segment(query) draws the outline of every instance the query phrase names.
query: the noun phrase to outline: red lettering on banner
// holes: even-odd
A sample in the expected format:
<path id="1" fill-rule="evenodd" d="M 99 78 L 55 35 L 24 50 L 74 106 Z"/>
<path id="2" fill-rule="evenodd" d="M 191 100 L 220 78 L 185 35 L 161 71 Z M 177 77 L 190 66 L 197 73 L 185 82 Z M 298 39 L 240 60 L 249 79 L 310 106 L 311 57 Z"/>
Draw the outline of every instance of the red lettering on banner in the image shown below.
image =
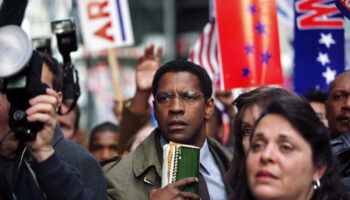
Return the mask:
<path id="1" fill-rule="evenodd" d="M 108 5 L 108 1 L 103 2 L 99 2 L 94 1 L 90 2 L 89 2 L 87 6 L 88 14 L 89 19 L 94 19 L 98 18 L 109 17 L 109 13 L 107 12 L 103 12 L 103 9 Z M 92 10 L 93 8 L 98 9 L 98 11 L 97 13 L 93 13 Z"/>
<path id="2" fill-rule="evenodd" d="M 104 38 L 111 41 L 114 41 L 114 37 L 112 36 L 108 36 L 106 32 L 108 28 L 112 27 L 111 26 L 111 22 L 109 22 L 106 24 L 94 33 L 94 35 Z"/>
<path id="3" fill-rule="evenodd" d="M 296 2 L 296 11 L 304 14 L 297 17 L 297 24 L 299 29 L 323 28 L 334 29 L 343 28 L 344 24 L 343 18 L 340 17 L 336 18 L 332 18 L 332 16 L 339 13 L 339 11 L 333 2 L 333 4 L 323 4 L 331 2 L 328 0 L 304 0 Z"/>
<path id="4" fill-rule="evenodd" d="M 107 18 L 108 20 L 105 25 L 101 27 L 96 31 L 93 34 L 104 39 L 108 40 L 112 42 L 114 41 L 114 37 L 110 35 L 107 35 L 107 29 L 111 28 L 112 26 L 110 17 L 110 13 L 108 11 L 104 11 L 105 7 L 108 6 L 108 1 L 100 2 L 94 1 L 92 1 L 87 4 L 87 11 L 89 20 L 94 20 L 103 18 Z M 96 9 L 94 12 L 93 9 Z"/>

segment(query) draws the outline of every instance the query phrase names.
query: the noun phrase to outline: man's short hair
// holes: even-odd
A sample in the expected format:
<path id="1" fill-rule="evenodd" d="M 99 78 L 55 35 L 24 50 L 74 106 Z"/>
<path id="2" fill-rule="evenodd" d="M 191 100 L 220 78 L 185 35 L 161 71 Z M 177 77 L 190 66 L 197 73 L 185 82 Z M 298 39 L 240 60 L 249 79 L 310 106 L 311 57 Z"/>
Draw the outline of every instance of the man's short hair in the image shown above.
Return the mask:
<path id="1" fill-rule="evenodd" d="M 99 124 L 94 127 L 91 131 L 90 136 L 90 140 L 89 144 L 91 147 L 93 139 L 98 132 L 106 132 L 108 131 L 114 133 L 119 134 L 120 128 L 119 126 L 113 123 L 109 122 L 106 122 Z"/>
<path id="2" fill-rule="evenodd" d="M 165 73 L 170 72 L 189 72 L 195 75 L 198 79 L 200 83 L 200 88 L 203 93 L 205 97 L 205 99 L 209 99 L 212 95 L 212 82 L 208 74 L 205 70 L 205 69 L 193 63 L 183 59 L 176 59 L 176 60 L 168 62 L 159 68 L 154 77 L 152 85 L 152 91 L 153 95 L 156 95 L 157 91 L 158 83 L 160 79 Z"/>
<path id="3" fill-rule="evenodd" d="M 326 99 L 327 101 L 328 95 L 324 90 L 320 89 L 309 89 L 305 94 L 304 96 L 308 102 L 314 102 L 325 103 Z"/>
<path id="4" fill-rule="evenodd" d="M 48 67 L 49 70 L 52 74 L 52 81 L 53 89 L 58 92 L 62 91 L 63 87 L 63 66 L 54 58 L 46 53 L 38 52 L 41 57 L 42 57 L 43 61 Z"/>

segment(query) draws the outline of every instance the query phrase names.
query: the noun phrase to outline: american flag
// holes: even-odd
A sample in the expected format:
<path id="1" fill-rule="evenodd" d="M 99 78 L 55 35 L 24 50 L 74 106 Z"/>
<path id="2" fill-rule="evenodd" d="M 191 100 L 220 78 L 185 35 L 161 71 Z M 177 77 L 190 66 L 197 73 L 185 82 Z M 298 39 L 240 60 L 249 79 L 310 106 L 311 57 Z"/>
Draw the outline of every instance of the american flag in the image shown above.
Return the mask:
<path id="1" fill-rule="evenodd" d="M 196 42 L 190 54 L 189 59 L 190 61 L 199 65 L 205 69 L 214 83 L 218 83 L 219 82 L 220 72 L 220 67 L 218 61 L 218 51 L 217 36 L 217 32 L 215 26 L 215 20 L 213 19 L 207 23 L 202 32 L 199 39 Z"/>
<path id="2" fill-rule="evenodd" d="M 295 53 L 294 62 L 294 91 L 303 95 L 309 88 L 320 88 L 326 91 L 328 91 L 330 84 L 338 74 L 344 71 L 345 64 L 344 31 L 344 22 L 342 17 L 335 5 L 333 0 L 320 0 L 314 1 L 297 0 L 295 3 L 295 17 L 294 49 Z"/>

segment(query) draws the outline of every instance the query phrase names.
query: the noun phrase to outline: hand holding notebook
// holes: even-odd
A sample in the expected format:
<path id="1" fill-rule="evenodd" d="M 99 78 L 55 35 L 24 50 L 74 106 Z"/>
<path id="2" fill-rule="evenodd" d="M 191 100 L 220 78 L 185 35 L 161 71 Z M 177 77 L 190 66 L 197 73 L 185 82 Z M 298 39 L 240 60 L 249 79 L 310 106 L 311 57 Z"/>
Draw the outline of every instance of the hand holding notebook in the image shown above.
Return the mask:
<path id="1" fill-rule="evenodd" d="M 162 188 L 169 184 L 173 183 L 184 178 L 194 177 L 199 178 L 199 160 L 200 148 L 192 145 L 181 144 L 172 142 L 168 144 L 164 145 L 163 150 L 163 158 L 162 181 Z M 197 194 L 198 192 L 198 183 L 191 184 L 193 185 L 188 185 L 181 190 L 187 192 L 191 192 Z"/>
<path id="2" fill-rule="evenodd" d="M 151 190 L 149 197 L 149 200 L 165 200 L 178 199 L 179 197 L 183 199 L 194 200 L 200 200 L 200 199 L 199 195 L 189 192 L 185 192 L 181 191 L 182 189 L 188 185 L 194 184 L 198 184 L 198 180 L 199 179 L 191 177 L 193 178 L 185 178 L 170 184 L 161 189 L 155 189 Z"/>

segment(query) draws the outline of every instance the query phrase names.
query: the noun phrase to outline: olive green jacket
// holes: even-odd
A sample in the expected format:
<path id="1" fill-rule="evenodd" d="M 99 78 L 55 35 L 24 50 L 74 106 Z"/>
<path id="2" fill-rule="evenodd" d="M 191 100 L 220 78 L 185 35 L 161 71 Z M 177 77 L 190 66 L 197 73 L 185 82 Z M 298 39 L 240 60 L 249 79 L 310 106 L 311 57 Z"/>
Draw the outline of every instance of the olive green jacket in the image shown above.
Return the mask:
<path id="1" fill-rule="evenodd" d="M 104 172 L 107 185 L 107 189 L 108 199 L 119 200 L 147 200 L 149 196 L 150 191 L 155 188 L 160 188 L 161 184 L 162 166 L 162 151 L 159 140 L 160 133 L 156 128 L 150 136 L 145 139 L 136 149 L 135 151 L 130 153 L 124 157 L 118 157 L 112 160 L 103 166 L 103 172 Z M 211 152 L 218 165 L 223 176 L 229 167 L 229 164 L 232 158 L 231 154 L 227 151 L 217 142 L 213 138 L 207 137 L 208 145 Z"/>

